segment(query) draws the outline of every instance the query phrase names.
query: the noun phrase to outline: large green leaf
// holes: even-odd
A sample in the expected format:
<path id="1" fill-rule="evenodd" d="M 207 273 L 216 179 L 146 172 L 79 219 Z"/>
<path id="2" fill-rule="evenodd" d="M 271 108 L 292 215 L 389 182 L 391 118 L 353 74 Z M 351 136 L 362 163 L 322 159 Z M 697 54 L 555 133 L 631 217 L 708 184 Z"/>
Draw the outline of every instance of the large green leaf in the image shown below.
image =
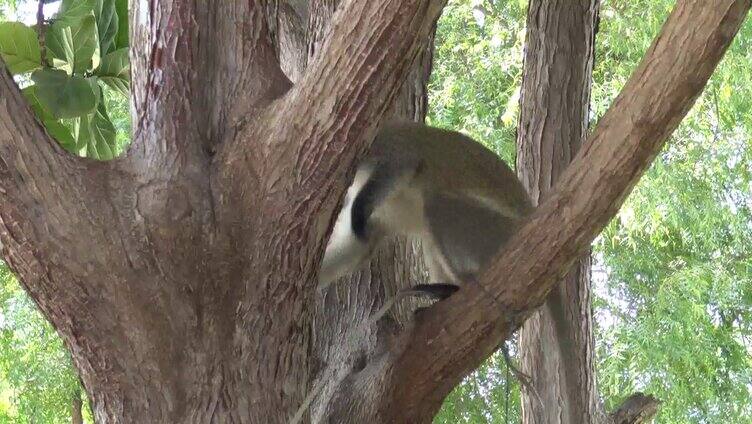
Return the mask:
<path id="1" fill-rule="evenodd" d="M 83 18 L 93 13 L 97 0 L 63 0 L 57 14 L 54 18 L 54 21 L 66 26 L 73 26 Z"/>
<path id="2" fill-rule="evenodd" d="M 81 19 L 74 21 L 72 25 L 59 21 L 52 24 L 48 30 L 46 37 L 50 64 L 57 69 L 62 69 L 69 73 L 79 73 L 98 67 L 100 61 L 98 37 L 96 22 L 93 13 Z"/>
<path id="3" fill-rule="evenodd" d="M 38 68 L 41 64 L 41 57 L 37 33 L 31 28 L 19 22 L 2 22 L 0 25 L 0 54 L 9 70 L 13 74 L 18 74 L 30 71 Z"/>
<path id="4" fill-rule="evenodd" d="M 74 63 L 74 73 L 82 72 L 88 70 L 98 68 L 100 60 L 100 52 L 97 25 L 94 15 L 89 15 L 80 20 L 79 25 L 72 27 L 72 32 L 75 62 Z"/>
<path id="5" fill-rule="evenodd" d="M 116 48 L 118 49 L 130 46 L 129 45 L 129 36 L 128 13 L 128 0 L 115 0 L 115 6 L 118 19 L 118 30 L 116 40 Z"/>
<path id="6" fill-rule="evenodd" d="M 79 153 L 91 158 L 101 160 L 106 160 L 114 158 L 116 151 L 116 130 L 107 113 L 105 103 L 102 101 L 93 113 L 74 119 L 74 132 L 79 148 Z"/>
<path id="7" fill-rule="evenodd" d="M 115 0 L 97 0 L 94 10 L 95 17 L 98 29 L 99 42 L 101 55 L 103 56 L 117 48 L 116 47 L 115 40 L 118 33 L 118 27 L 119 23 L 116 11 Z"/>
<path id="8" fill-rule="evenodd" d="M 128 48 L 126 47 L 114 51 L 103 57 L 101 65 L 96 73 L 100 80 L 106 84 L 112 89 L 125 95 L 129 95 L 130 71 L 128 53 Z"/>
<path id="9" fill-rule="evenodd" d="M 25 96 L 36 115 L 43 124 L 49 134 L 59 142 L 63 147 L 72 152 L 75 152 L 76 143 L 69 129 L 63 125 L 60 121 L 53 116 L 51 112 L 43 107 L 37 95 L 37 86 L 33 85 L 23 89 L 21 93 Z"/>
<path id="10" fill-rule="evenodd" d="M 73 65 L 75 60 L 74 53 L 73 40 L 71 27 L 63 25 L 59 23 L 55 23 L 48 28 L 45 35 L 45 40 L 47 51 L 46 60 L 54 68 L 63 70 L 70 74 L 73 72 Z"/>
<path id="11" fill-rule="evenodd" d="M 96 76 L 86 77 L 85 79 L 90 86 L 95 95 L 96 103 L 97 105 L 101 100 L 102 102 L 102 92 L 101 88 L 98 83 L 98 77 Z"/>
<path id="12" fill-rule="evenodd" d="M 57 118 L 73 118 L 85 115 L 93 111 L 97 104 L 97 95 L 87 79 L 77 76 L 69 76 L 65 71 L 49 69 L 42 69 L 34 72 L 31 77 L 37 87 L 37 93 L 40 103 Z"/>

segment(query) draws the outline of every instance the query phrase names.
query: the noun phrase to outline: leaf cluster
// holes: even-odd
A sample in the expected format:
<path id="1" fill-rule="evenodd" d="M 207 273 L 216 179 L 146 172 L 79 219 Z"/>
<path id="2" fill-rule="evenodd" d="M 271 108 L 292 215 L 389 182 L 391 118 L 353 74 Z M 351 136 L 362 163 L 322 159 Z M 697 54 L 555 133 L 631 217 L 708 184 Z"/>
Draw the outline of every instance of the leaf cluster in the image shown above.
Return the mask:
<path id="1" fill-rule="evenodd" d="M 108 99 L 113 92 L 125 97 L 129 96 L 130 72 L 128 53 L 128 31 L 127 0 L 63 0 L 57 14 L 47 22 L 42 23 L 41 28 L 28 26 L 20 22 L 0 22 L 0 53 L 8 69 L 22 81 L 30 78 L 31 84 L 22 90 L 30 105 L 50 135 L 70 152 L 104 161 L 116 156 L 123 147 L 118 141 L 115 127 L 108 113 Z"/>

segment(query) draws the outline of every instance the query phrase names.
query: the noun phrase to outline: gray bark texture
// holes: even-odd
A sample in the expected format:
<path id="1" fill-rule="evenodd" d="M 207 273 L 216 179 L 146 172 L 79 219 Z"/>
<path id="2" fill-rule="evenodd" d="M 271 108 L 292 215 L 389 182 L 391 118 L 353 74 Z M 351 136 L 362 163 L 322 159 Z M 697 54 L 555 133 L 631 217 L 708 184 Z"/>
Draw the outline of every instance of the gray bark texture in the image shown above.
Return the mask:
<path id="1" fill-rule="evenodd" d="M 416 317 L 395 315 L 374 323 L 367 318 L 389 292 L 417 275 L 410 261 L 393 263 L 394 257 L 411 257 L 412 244 L 395 243 L 347 288 L 341 285 L 322 295 L 316 289 L 316 273 L 336 210 L 358 158 L 366 151 L 377 127 L 396 107 L 399 91 L 428 41 L 444 3 L 440 0 L 357 0 L 342 3 L 303 69 L 298 58 L 281 66 L 283 40 L 278 3 L 243 0 L 188 2 L 166 0 L 131 4 L 131 42 L 133 142 L 126 155 L 111 162 L 97 162 L 69 155 L 43 131 L 7 70 L 0 64 L 0 240 L 4 258 L 71 351 L 98 423 L 286 423 L 292 420 L 339 423 L 429 423 L 449 391 L 529 316 L 602 228 L 692 104 L 737 31 L 750 6 L 750 0 L 680 0 L 658 38 L 618 98 L 535 213 L 480 280 Z M 415 94 L 413 116 L 425 105 Z M 317 18 L 310 8 L 309 23 Z"/>
<path id="2" fill-rule="evenodd" d="M 598 9 L 598 0 L 569 0 L 553 1 L 531 0 L 528 7 L 523 81 L 521 93 L 517 148 L 517 166 L 518 174 L 536 205 L 544 199 L 586 140 Z M 522 423 L 527 424 L 573 424 L 602 423 L 604 418 L 595 385 L 594 352 L 591 305 L 590 256 L 588 251 L 552 290 L 545 302 L 521 327 L 519 339 L 521 371 L 530 377 L 534 391 L 522 390 Z"/>

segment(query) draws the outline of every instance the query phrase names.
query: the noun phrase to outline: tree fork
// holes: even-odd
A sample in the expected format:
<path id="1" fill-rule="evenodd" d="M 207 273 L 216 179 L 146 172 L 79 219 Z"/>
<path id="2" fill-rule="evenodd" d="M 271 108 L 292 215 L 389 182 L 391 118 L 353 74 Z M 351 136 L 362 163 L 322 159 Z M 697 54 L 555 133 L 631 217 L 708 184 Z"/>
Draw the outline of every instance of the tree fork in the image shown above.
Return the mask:
<path id="1" fill-rule="evenodd" d="M 420 46 L 428 37 L 444 2 L 383 0 L 349 5 L 322 47 L 323 52 L 294 89 L 281 71 L 266 27 L 264 2 L 142 2 L 131 8 L 134 123 L 134 140 L 125 157 L 104 164 L 70 156 L 45 134 L 32 115 L 9 74 L 0 74 L 0 149 L 2 153 L 0 225 L 4 257 L 70 347 L 99 422 L 285 422 L 303 399 L 308 383 L 313 284 L 299 291 L 313 276 L 331 213 L 319 214 L 323 201 L 332 213 L 337 197 L 327 185 L 335 180 L 329 171 L 335 168 L 342 193 L 349 164 L 337 158 L 341 148 L 353 157 L 367 145 L 358 141 L 379 124 Z M 355 51 L 350 51 L 351 40 L 358 40 Z"/>

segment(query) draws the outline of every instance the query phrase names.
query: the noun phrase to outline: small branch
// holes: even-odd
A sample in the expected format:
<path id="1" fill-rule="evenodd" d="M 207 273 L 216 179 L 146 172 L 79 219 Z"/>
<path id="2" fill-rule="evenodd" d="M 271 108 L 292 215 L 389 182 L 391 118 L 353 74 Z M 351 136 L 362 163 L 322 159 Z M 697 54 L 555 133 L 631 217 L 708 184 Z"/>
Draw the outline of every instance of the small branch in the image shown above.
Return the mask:
<path id="1" fill-rule="evenodd" d="M 71 394 L 71 424 L 83 424 L 82 410 L 83 404 L 81 397 L 81 393 L 80 389 L 76 388 Z"/>
<path id="2" fill-rule="evenodd" d="M 45 34 L 46 29 L 45 26 L 44 16 L 44 12 L 43 8 L 46 0 L 38 0 L 37 13 L 36 12 L 37 29 L 40 49 L 41 65 L 45 67 L 46 61 Z"/>
<path id="3" fill-rule="evenodd" d="M 533 384 L 531 377 L 518 369 L 512 362 L 506 344 L 502 344 L 501 349 L 507 367 L 507 371 L 511 371 L 520 384 L 523 389 L 537 401 L 538 405 L 541 409 L 545 409 L 541 396 Z M 509 384 L 508 380 L 505 384 Z"/>
<path id="4" fill-rule="evenodd" d="M 637 392 L 632 395 L 623 402 L 610 416 L 614 424 L 641 424 L 648 423 L 657 414 L 660 401 L 651 395 L 644 395 L 643 393 Z"/>

